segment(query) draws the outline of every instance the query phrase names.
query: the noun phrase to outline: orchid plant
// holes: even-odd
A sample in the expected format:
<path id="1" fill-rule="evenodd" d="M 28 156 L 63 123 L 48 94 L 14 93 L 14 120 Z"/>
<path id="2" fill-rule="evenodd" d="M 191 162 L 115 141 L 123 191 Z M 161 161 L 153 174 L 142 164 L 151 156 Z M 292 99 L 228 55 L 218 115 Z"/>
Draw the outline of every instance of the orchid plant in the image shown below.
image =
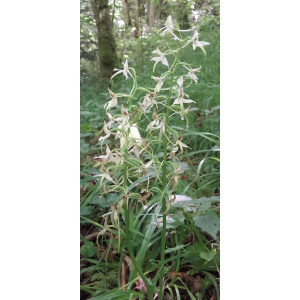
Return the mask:
<path id="1" fill-rule="evenodd" d="M 169 49 L 163 53 L 157 47 L 151 60 L 155 61 L 153 68 L 153 73 L 157 64 L 161 64 L 167 68 L 166 72 L 158 76 L 150 76 L 157 84 L 152 88 L 138 87 L 135 68 L 129 66 L 127 58 L 122 69 L 115 69 L 116 73 L 111 77 L 120 76 L 125 76 L 125 80 L 131 77 L 133 84 L 130 94 L 116 93 L 108 89 L 110 99 L 104 106 L 108 121 L 104 121 L 103 128 L 104 134 L 98 139 L 102 143 L 107 139 L 113 138 L 119 142 L 119 148 L 111 149 L 107 146 L 104 154 L 94 158 L 98 160 L 95 166 L 99 167 L 101 172 L 100 177 L 101 193 L 105 194 L 113 192 L 119 195 L 117 203 L 111 205 L 110 212 L 104 215 L 105 219 L 105 230 L 101 231 L 100 235 L 105 233 L 111 226 L 120 227 L 118 219 L 122 214 L 126 229 L 126 246 L 135 269 L 141 277 L 145 285 L 149 299 L 153 299 L 153 294 L 157 291 L 158 299 L 162 299 L 164 285 L 162 267 L 160 268 L 159 279 L 160 284 L 158 291 L 153 281 L 148 280 L 137 263 L 130 240 L 130 233 L 132 222 L 130 218 L 130 211 L 134 202 L 141 203 L 143 211 L 144 203 L 149 202 L 154 195 L 159 195 L 160 216 L 162 216 L 161 235 L 161 266 L 163 266 L 165 254 L 166 219 L 172 206 L 172 193 L 176 192 L 179 178 L 182 172 L 179 164 L 181 155 L 188 146 L 182 141 L 182 132 L 177 132 L 169 126 L 169 119 L 179 117 L 185 121 L 188 128 L 188 120 L 186 116 L 191 106 L 195 101 L 190 99 L 184 92 L 185 80 L 190 84 L 199 81 L 196 73 L 201 71 L 201 66 L 194 70 L 189 64 L 178 60 L 181 49 L 190 45 L 195 52 L 198 46 L 206 56 L 204 46 L 209 45 L 208 42 L 198 41 L 199 34 L 195 28 L 188 30 L 180 30 L 177 24 L 172 23 L 172 17 L 168 16 L 165 26 L 159 31 L 163 30 L 162 34 L 166 39 L 168 34 L 178 42 L 178 47 L 174 49 Z M 139 122 L 145 119 L 149 122 L 146 128 L 147 136 L 142 137 Z M 184 68 L 189 72 L 185 75 L 180 77 L 176 80 L 175 73 L 178 67 Z M 138 89 L 146 93 L 140 100 L 133 103 Z M 193 31 L 193 36 L 182 39 L 181 31 Z M 155 154 L 158 147 L 162 147 L 163 156 L 158 158 Z M 174 60 L 170 68 L 168 61 L 172 55 Z M 150 186 L 150 178 L 154 178 L 156 185 Z M 107 217 L 110 213 L 112 225 L 108 225 Z M 132 193 L 130 186 L 134 186 L 139 192 Z M 167 84 L 169 80 L 169 88 L 162 89 L 162 86 Z M 144 185 L 143 181 L 147 181 L 147 186 Z M 171 97 L 175 97 L 172 104 Z M 162 94 L 167 90 L 167 94 Z"/>

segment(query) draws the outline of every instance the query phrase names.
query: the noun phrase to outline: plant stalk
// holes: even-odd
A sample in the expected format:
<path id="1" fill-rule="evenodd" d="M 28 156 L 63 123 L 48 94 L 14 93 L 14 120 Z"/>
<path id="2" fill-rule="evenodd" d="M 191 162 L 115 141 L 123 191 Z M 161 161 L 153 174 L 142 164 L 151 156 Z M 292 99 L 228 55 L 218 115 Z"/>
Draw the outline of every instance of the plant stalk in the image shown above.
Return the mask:
<path id="1" fill-rule="evenodd" d="M 165 190 L 167 182 L 167 174 L 166 170 L 167 162 L 167 148 L 168 138 L 167 140 L 168 132 L 168 128 L 170 109 L 170 102 L 172 87 L 173 85 L 174 75 L 178 62 L 178 57 L 180 50 L 177 52 L 175 60 L 176 60 L 174 68 L 172 72 L 170 84 L 169 93 L 167 100 L 166 108 L 165 127 L 165 131 L 163 141 L 163 164 L 162 168 L 163 174 L 163 181 L 162 190 Z M 166 225 L 166 215 L 168 214 L 163 214 L 163 223 L 161 235 L 161 260 L 162 264 L 163 264 L 165 256 L 165 247 Z M 160 279 L 159 284 L 160 288 L 159 289 L 158 300 L 162 300 L 163 292 L 163 278 L 164 276 L 163 271 L 163 267 L 160 274 Z M 162 200 L 162 211 L 165 212 L 166 210 L 166 199 L 163 195 Z"/>

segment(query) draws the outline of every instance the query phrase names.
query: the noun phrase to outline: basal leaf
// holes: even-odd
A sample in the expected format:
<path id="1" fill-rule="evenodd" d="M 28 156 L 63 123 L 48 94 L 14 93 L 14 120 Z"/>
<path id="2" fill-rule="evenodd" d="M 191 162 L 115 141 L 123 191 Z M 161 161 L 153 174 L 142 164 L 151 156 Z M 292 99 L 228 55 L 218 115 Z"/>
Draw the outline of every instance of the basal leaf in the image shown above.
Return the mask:
<path id="1" fill-rule="evenodd" d="M 207 211 L 202 214 L 197 214 L 193 219 L 195 223 L 196 227 L 197 227 L 206 232 L 210 235 L 216 239 L 217 239 L 217 234 L 220 229 L 220 219 L 218 215 L 215 212 L 211 211 Z"/>

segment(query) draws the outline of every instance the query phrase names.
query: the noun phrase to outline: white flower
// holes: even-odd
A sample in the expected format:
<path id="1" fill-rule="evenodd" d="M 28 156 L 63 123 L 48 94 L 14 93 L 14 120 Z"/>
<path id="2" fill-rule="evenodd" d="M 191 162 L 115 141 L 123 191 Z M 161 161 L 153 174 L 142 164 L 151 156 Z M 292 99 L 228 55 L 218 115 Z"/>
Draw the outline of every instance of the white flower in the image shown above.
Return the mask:
<path id="1" fill-rule="evenodd" d="M 107 108 L 106 110 L 108 110 L 112 107 L 116 106 L 117 104 L 117 98 L 115 94 L 108 88 L 109 93 L 112 99 L 113 100 L 111 100 L 104 105 L 104 108 L 108 107 Z"/>
<path id="2" fill-rule="evenodd" d="M 135 156 L 139 159 L 140 159 L 140 150 L 139 152 L 137 144 L 135 144 L 130 148 L 132 149 L 129 149 L 128 153 L 132 153 L 133 152 Z"/>
<path id="3" fill-rule="evenodd" d="M 161 120 L 159 124 L 156 126 L 152 128 L 155 129 L 160 129 L 159 138 L 160 140 L 162 135 L 165 131 L 165 125 L 164 120 Z"/>
<path id="4" fill-rule="evenodd" d="M 143 166 L 142 166 L 132 173 L 141 173 L 146 174 L 149 168 L 153 162 L 154 161 L 152 158 L 152 160 L 147 163 L 148 164 L 143 164 Z"/>
<path id="5" fill-rule="evenodd" d="M 193 69 L 190 68 L 190 69 L 186 67 L 183 64 L 184 69 L 185 67 L 189 72 L 188 71 L 187 77 L 192 78 L 190 79 L 195 81 L 196 84 L 198 81 L 198 77 L 193 73 L 200 72 L 201 66 L 199 68 Z"/>
<path id="6" fill-rule="evenodd" d="M 124 127 L 124 131 L 128 131 L 126 130 L 130 129 L 129 134 L 129 139 L 128 148 L 135 144 L 139 146 L 140 146 L 142 142 L 142 139 L 138 129 L 136 126 L 136 124 L 133 124 L 129 129 L 129 124 Z M 120 148 L 121 148 L 125 145 L 126 139 L 126 135 L 125 135 L 121 132 L 119 132 L 116 136 L 116 138 L 120 138 Z M 119 125 L 118 128 L 121 129 L 122 129 L 122 125 Z"/>
<path id="7" fill-rule="evenodd" d="M 102 174 L 93 176 L 96 177 L 104 177 L 106 180 L 111 181 L 114 183 L 115 183 L 111 177 L 108 173 L 108 172 L 104 165 L 102 165 Z"/>
<path id="8" fill-rule="evenodd" d="M 128 76 L 127 73 L 132 77 L 133 77 L 129 70 L 128 65 L 128 63 L 127 58 L 124 64 L 123 62 L 124 68 L 123 70 L 117 69 L 116 68 L 112 71 L 119 71 L 115 73 L 111 78 L 111 79 L 117 75 L 121 73 L 123 73 L 123 74 L 126 78 L 127 80 Z"/>
<path id="9" fill-rule="evenodd" d="M 178 98 L 174 101 L 173 105 L 178 104 L 180 105 L 181 112 L 180 113 L 182 121 L 184 119 L 184 115 L 187 113 L 184 109 L 183 103 L 192 103 L 192 102 L 196 103 L 195 101 L 191 100 L 183 99 L 183 94 L 184 96 L 183 89 L 181 88 L 178 93 Z"/>
<path id="10" fill-rule="evenodd" d="M 146 129 L 147 132 L 150 128 L 150 132 L 154 127 L 155 125 L 159 125 L 159 120 L 157 119 L 149 123 Z"/>
<path id="11" fill-rule="evenodd" d="M 113 118 L 111 114 L 107 112 L 107 115 L 110 121 L 107 123 L 107 128 L 110 129 L 111 128 L 111 124 L 113 124 L 116 120 L 115 121 L 114 116 Z"/>
<path id="12" fill-rule="evenodd" d="M 157 84 L 154 90 L 154 94 L 155 94 L 160 91 L 161 88 L 163 84 L 163 79 L 166 77 L 161 78 L 157 77 L 154 77 L 152 74 L 151 78 L 155 80 L 157 83 Z"/>
<path id="13" fill-rule="evenodd" d="M 206 54 L 206 52 L 204 48 L 202 47 L 206 45 L 207 45 L 211 44 L 210 43 L 203 41 L 198 41 L 198 32 L 195 30 L 193 37 L 188 41 L 186 45 L 182 46 L 184 47 L 191 43 L 192 41 L 193 45 L 193 50 L 197 49 L 196 48 L 196 47 L 200 47 L 204 54 L 205 56 Z"/>
<path id="14" fill-rule="evenodd" d="M 169 31 L 175 38 L 177 40 L 181 41 L 173 32 L 174 29 L 178 31 L 181 31 L 177 29 L 173 26 L 172 18 L 170 14 L 167 18 L 167 19 L 164 25 L 165 25 L 165 26 L 161 28 L 158 32 L 164 29 L 163 33 L 162 34 L 164 37 L 165 32 Z"/>
<path id="15" fill-rule="evenodd" d="M 142 139 L 138 129 L 136 125 L 137 124 L 133 124 L 130 128 L 129 139 L 133 139 L 135 143 L 139 146 L 141 145 L 142 141 Z M 130 146 L 130 143 L 129 144 Z"/>
<path id="16" fill-rule="evenodd" d="M 176 152 L 178 151 L 178 147 L 173 147 L 172 151 L 169 153 L 168 158 L 173 159 L 176 157 Z"/>
<path id="17" fill-rule="evenodd" d="M 120 164 L 121 165 L 123 164 L 124 158 L 121 154 L 117 152 L 118 153 L 112 153 L 109 148 L 107 144 L 106 147 L 106 155 L 101 155 L 97 157 L 94 157 L 94 159 L 102 159 L 103 163 L 108 162 L 110 161 L 118 165 Z"/>
<path id="18" fill-rule="evenodd" d="M 103 129 L 105 134 L 107 135 L 103 137 L 101 137 L 100 136 L 99 141 L 103 140 L 109 137 L 111 132 L 108 130 L 106 122 L 104 120 L 104 125 Z"/>
<path id="19" fill-rule="evenodd" d="M 187 145 L 182 142 L 181 143 L 182 135 L 181 130 L 180 133 L 177 138 L 177 140 L 174 146 L 178 145 L 180 148 L 182 154 L 183 152 L 183 147 L 186 147 L 191 149 L 191 148 L 187 146 Z"/>
<path id="20" fill-rule="evenodd" d="M 172 89 L 176 90 L 179 95 L 180 90 L 183 90 L 182 86 L 183 84 L 183 76 L 180 76 L 180 77 L 177 81 L 178 86 L 173 86 Z M 183 95 L 188 96 L 186 97 L 190 97 L 188 95 L 184 93 Z"/>
<path id="21" fill-rule="evenodd" d="M 144 95 L 144 99 L 142 103 L 139 103 L 140 107 L 142 110 L 144 114 L 150 110 L 154 104 L 157 106 L 157 103 L 152 96 L 153 96 L 153 93 L 150 93 L 145 96 Z"/>
<path id="22" fill-rule="evenodd" d="M 103 159 L 101 160 L 105 163 L 107 161 L 111 161 L 113 158 L 112 152 L 111 152 L 109 147 L 108 146 L 107 144 L 106 147 L 106 155 L 101 155 L 97 157 L 92 158 L 95 159 Z"/>
<path id="23" fill-rule="evenodd" d="M 154 108 L 152 116 L 154 121 L 150 122 L 147 127 L 146 130 L 147 132 L 150 128 L 151 131 L 153 128 L 153 126 L 159 125 L 159 120 L 158 120 L 155 108 Z"/>
<path id="24" fill-rule="evenodd" d="M 128 111 L 123 107 L 123 103 L 121 106 L 121 109 L 122 117 L 118 117 L 114 119 L 117 120 L 115 121 L 122 122 L 122 125 L 123 127 L 128 124 L 129 116 Z"/>
<path id="25" fill-rule="evenodd" d="M 156 57 L 152 57 L 150 61 L 153 60 L 155 61 L 155 63 L 153 67 L 153 73 L 155 68 L 155 67 L 158 62 L 160 62 L 168 67 L 169 67 L 168 61 L 167 60 L 164 54 L 160 52 L 158 48 L 157 49 L 156 51 L 153 51 L 153 53 L 156 53 L 160 56 Z"/>

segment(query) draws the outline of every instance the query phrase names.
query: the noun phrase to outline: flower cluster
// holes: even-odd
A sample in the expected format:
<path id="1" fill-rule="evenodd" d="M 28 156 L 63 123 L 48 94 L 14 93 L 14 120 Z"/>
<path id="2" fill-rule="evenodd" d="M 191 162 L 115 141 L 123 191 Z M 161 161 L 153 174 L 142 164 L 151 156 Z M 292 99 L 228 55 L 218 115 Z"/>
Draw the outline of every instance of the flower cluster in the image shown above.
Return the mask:
<path id="1" fill-rule="evenodd" d="M 185 87 L 184 83 L 188 80 L 189 86 L 193 83 L 197 84 L 198 80 L 196 73 L 200 72 L 201 66 L 194 69 L 188 63 L 180 62 L 178 57 L 181 50 L 191 44 L 194 51 L 198 46 L 206 56 L 204 47 L 210 43 L 198 40 L 199 35 L 196 29 L 186 30 L 180 30 L 177 25 L 173 23 L 171 15 L 166 20 L 165 26 L 160 29 L 163 36 L 168 33 L 180 43 L 179 48 L 172 50 L 168 48 L 164 53 L 158 48 L 154 51 L 151 60 L 155 62 L 153 66 L 153 72 L 159 63 L 168 70 L 159 76 L 150 76 L 157 84 L 152 88 L 137 87 L 135 68 L 130 67 L 126 58 L 123 69 L 114 69 L 115 73 L 112 78 L 122 73 L 127 80 L 129 75 L 133 81 L 133 86 L 129 95 L 121 94 L 116 94 L 108 88 L 110 99 L 104 106 L 108 120 L 103 123 L 103 133 L 99 138 L 101 145 L 106 143 L 105 153 L 94 158 L 101 167 L 101 173 L 97 176 L 101 177 L 99 184 L 103 183 L 103 191 L 107 193 L 112 191 L 120 193 L 121 204 L 111 204 L 112 223 L 116 225 L 119 212 L 125 199 L 137 199 L 140 203 L 149 198 L 157 187 L 150 187 L 150 178 L 154 178 L 156 183 L 162 184 L 160 191 L 166 191 L 166 196 L 176 191 L 180 174 L 184 171 L 180 170 L 180 158 L 185 148 L 189 148 L 182 140 L 182 133 L 174 131 L 169 125 L 170 118 L 178 116 L 188 124 L 187 115 L 194 100 L 189 99 L 188 95 L 184 92 Z M 107 144 L 107 138 L 115 137 L 117 148 L 111 150 Z M 139 100 L 133 103 L 137 89 L 147 92 Z M 139 193 L 129 193 L 128 183 L 138 188 L 141 183 Z M 187 31 L 194 31 L 192 36 L 183 39 L 181 33 Z M 175 76 L 176 68 L 180 68 L 186 75 Z M 167 174 L 167 163 L 171 165 L 174 171 Z M 146 188 L 139 179 L 146 177 L 147 183 Z M 125 107 L 125 100 L 122 104 L 120 98 L 127 98 L 128 107 Z M 172 204 L 169 200 L 166 212 Z M 146 133 L 146 137 L 141 137 L 141 132 Z M 148 113 L 152 113 L 152 121 L 149 117 Z M 172 56 L 174 60 L 170 67 L 170 63 Z M 160 151 L 164 155 L 158 155 Z M 166 96 L 163 92 L 168 91 Z"/>

